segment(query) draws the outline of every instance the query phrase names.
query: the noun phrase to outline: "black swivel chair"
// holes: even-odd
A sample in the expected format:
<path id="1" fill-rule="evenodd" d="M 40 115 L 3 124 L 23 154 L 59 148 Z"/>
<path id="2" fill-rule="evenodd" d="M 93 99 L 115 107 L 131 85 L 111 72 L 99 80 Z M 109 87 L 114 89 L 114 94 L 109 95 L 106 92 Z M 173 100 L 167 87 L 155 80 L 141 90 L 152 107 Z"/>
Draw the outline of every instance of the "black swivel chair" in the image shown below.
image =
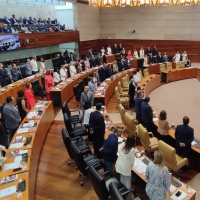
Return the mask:
<path id="1" fill-rule="evenodd" d="M 118 191 L 119 189 L 120 194 L 124 194 L 127 190 L 127 188 L 120 182 L 115 178 L 110 178 L 106 180 L 101 176 L 108 174 L 109 176 L 109 172 L 108 171 L 101 174 L 98 173 L 96 169 L 92 166 L 88 166 L 88 174 L 91 181 L 93 185 L 95 191 L 97 195 L 100 200 L 109 200 L 110 198 L 110 194 L 108 189 L 111 182 L 115 182 L 117 185 Z"/>
<path id="2" fill-rule="evenodd" d="M 71 121 L 68 117 L 66 113 L 64 113 L 64 120 L 65 126 L 71 138 L 77 137 L 79 136 L 83 137 L 81 136 L 85 136 L 87 135 L 87 131 L 86 131 L 84 126 L 78 126 L 72 127 Z"/>
<path id="3" fill-rule="evenodd" d="M 125 200 L 126 198 L 125 196 L 130 193 L 133 193 L 133 197 L 136 197 L 136 193 L 135 195 L 134 190 L 130 189 L 122 193 L 121 194 L 116 183 L 115 182 L 111 182 L 109 185 L 109 189 L 111 200 Z"/>
<path id="4" fill-rule="evenodd" d="M 79 84 L 76 84 L 73 88 L 74 95 L 77 102 L 80 102 L 81 92 L 82 94 L 81 88 Z M 80 109 L 81 105 L 80 104 L 77 105 Z"/>
<path id="5" fill-rule="evenodd" d="M 23 78 L 27 77 L 26 76 L 26 71 L 25 67 L 20 67 L 20 70 Z"/>
<path id="6" fill-rule="evenodd" d="M 83 78 L 84 86 L 88 86 L 88 77 L 87 76 Z"/>
<path id="7" fill-rule="evenodd" d="M 75 143 L 71 142 L 70 146 L 72 155 L 79 171 L 81 172 L 80 176 L 83 175 L 85 176 L 85 179 L 79 183 L 81 184 L 79 185 L 83 186 L 85 180 L 86 181 L 88 178 L 88 166 L 91 165 L 95 168 L 94 169 L 98 170 L 103 168 L 103 164 L 96 155 L 92 155 L 85 157 L 84 157 L 83 153 L 79 150 Z"/>
<path id="8" fill-rule="evenodd" d="M 66 129 L 64 127 L 62 130 L 62 135 L 63 141 L 70 157 L 73 160 L 68 161 L 68 165 L 71 165 L 69 164 L 76 162 L 73 159 L 73 158 L 70 147 L 71 142 L 74 142 L 78 148 L 83 154 L 83 155 L 87 155 L 92 154 L 92 153 L 89 147 L 86 142 L 83 141 L 81 137 L 78 137 L 71 139 Z"/>
<path id="9" fill-rule="evenodd" d="M 46 96 L 45 90 L 43 90 L 39 83 L 39 80 L 35 80 L 31 82 L 32 87 L 34 92 L 34 96 L 38 96 L 42 98 L 43 100 L 44 96 Z"/>
<path id="10" fill-rule="evenodd" d="M 75 126 L 77 124 L 81 124 L 82 126 L 82 116 L 79 110 L 74 110 L 70 111 L 68 107 L 67 102 L 65 101 L 62 106 L 62 110 L 63 116 L 65 112 L 66 113 L 68 118 L 70 119 L 71 123 Z M 78 112 L 78 115 L 73 115 L 72 117 L 71 113 L 73 112 Z"/>

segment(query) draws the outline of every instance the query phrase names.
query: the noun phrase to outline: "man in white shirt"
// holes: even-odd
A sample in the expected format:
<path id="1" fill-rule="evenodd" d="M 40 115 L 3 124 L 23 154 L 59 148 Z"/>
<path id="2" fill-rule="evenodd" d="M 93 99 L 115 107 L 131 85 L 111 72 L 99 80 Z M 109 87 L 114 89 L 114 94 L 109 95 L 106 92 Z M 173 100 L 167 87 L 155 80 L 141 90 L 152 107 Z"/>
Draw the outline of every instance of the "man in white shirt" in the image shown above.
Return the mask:
<path id="1" fill-rule="evenodd" d="M 38 67 L 37 63 L 36 56 L 33 56 L 31 62 L 30 61 L 32 68 L 32 73 L 33 75 L 38 73 Z"/>

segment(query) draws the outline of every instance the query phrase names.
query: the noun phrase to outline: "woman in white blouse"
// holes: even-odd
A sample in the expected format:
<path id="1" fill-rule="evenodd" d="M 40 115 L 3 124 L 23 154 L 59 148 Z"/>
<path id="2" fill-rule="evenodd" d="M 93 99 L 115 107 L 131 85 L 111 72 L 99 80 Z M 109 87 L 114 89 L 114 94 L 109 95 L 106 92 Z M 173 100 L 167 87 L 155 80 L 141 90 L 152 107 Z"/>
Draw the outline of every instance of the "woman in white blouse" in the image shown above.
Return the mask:
<path id="1" fill-rule="evenodd" d="M 140 52 L 140 57 L 142 57 L 143 59 L 144 55 L 144 51 L 143 47 L 141 47 Z"/>
<path id="2" fill-rule="evenodd" d="M 124 48 L 123 48 L 121 52 L 121 53 L 123 56 L 126 52 Z"/>
<path id="3" fill-rule="evenodd" d="M 175 63 L 176 61 L 176 63 L 179 62 L 180 62 L 180 54 L 178 50 L 173 58 Z"/>
<path id="4" fill-rule="evenodd" d="M 120 182 L 124 184 L 127 188 L 127 189 L 131 189 L 131 171 L 133 167 L 135 158 L 135 152 L 134 148 L 135 142 L 135 137 L 133 134 L 129 134 L 124 144 L 123 142 L 119 149 L 118 159 L 117 159 L 115 167 L 116 167 L 116 172 L 120 174 Z M 129 194 L 126 199 L 127 200 L 132 200 L 133 198 L 132 194 Z"/>
<path id="5" fill-rule="evenodd" d="M 70 71 L 70 76 L 72 77 L 77 74 L 76 68 L 74 64 L 74 62 L 70 62 L 69 73 Z"/>
<path id="6" fill-rule="evenodd" d="M 46 69 L 45 68 L 45 63 L 43 57 L 40 58 L 39 72 L 40 74 L 44 73 Z"/>
<path id="7" fill-rule="evenodd" d="M 112 54 L 112 51 L 110 45 L 107 47 L 107 54 L 110 55 Z"/>
<path id="8" fill-rule="evenodd" d="M 60 77 L 61 81 L 63 81 L 67 79 L 67 71 L 65 69 L 65 65 L 62 65 L 60 71 Z"/>
<path id="9" fill-rule="evenodd" d="M 85 71 L 87 71 L 90 67 L 90 65 L 88 57 L 86 57 L 84 63 L 85 67 Z"/>
<path id="10" fill-rule="evenodd" d="M 133 57 L 137 59 L 138 57 L 138 53 L 136 49 L 134 49 L 134 52 Z"/>
<path id="11" fill-rule="evenodd" d="M 182 55 L 182 61 L 184 61 L 184 63 L 187 57 L 187 54 L 185 50 Z"/>
<path id="12" fill-rule="evenodd" d="M 113 63 L 113 72 L 114 74 L 118 73 L 118 65 L 116 60 L 114 60 Z"/>
<path id="13" fill-rule="evenodd" d="M 57 68 L 54 68 L 53 76 L 54 84 L 57 85 L 60 81 L 60 77 L 57 71 Z"/>
<path id="14" fill-rule="evenodd" d="M 101 50 L 101 55 L 103 56 L 105 54 L 105 50 L 103 46 Z"/>
<path id="15" fill-rule="evenodd" d="M 144 65 L 148 65 L 148 57 L 146 53 L 144 56 L 144 61 L 143 65 L 146 66 Z"/>

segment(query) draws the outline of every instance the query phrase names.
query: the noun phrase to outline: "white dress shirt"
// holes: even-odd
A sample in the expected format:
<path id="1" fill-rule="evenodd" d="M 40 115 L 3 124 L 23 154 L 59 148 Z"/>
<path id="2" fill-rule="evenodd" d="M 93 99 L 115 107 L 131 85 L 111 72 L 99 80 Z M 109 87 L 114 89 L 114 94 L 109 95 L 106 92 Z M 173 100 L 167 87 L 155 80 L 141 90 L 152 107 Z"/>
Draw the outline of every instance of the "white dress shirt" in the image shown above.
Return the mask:
<path id="1" fill-rule="evenodd" d="M 180 54 L 176 53 L 174 57 L 175 61 L 176 62 L 180 62 Z"/>
<path id="2" fill-rule="evenodd" d="M 67 76 L 65 70 L 61 68 L 60 70 L 60 74 L 61 78 L 60 76 L 61 81 L 63 81 L 67 79 Z"/>
<path id="3" fill-rule="evenodd" d="M 136 74 L 138 82 L 140 82 L 142 78 L 141 74 L 138 72 Z"/>
<path id="4" fill-rule="evenodd" d="M 58 73 L 57 72 L 53 72 L 53 77 L 54 83 L 59 83 L 60 82 L 60 78 Z"/>
<path id="5" fill-rule="evenodd" d="M 144 57 L 144 50 L 140 50 L 140 57 Z"/>
<path id="6" fill-rule="evenodd" d="M 111 47 L 107 47 L 107 53 L 108 55 L 112 54 L 112 52 Z"/>
<path id="7" fill-rule="evenodd" d="M 84 117 L 84 124 L 89 125 L 90 113 L 94 111 L 92 108 L 88 108 L 90 109 L 85 110 Z"/>
<path id="8" fill-rule="evenodd" d="M 71 65 L 69 68 L 71 78 L 72 77 L 77 73 L 76 69 L 74 65 Z"/>
<path id="9" fill-rule="evenodd" d="M 132 55 L 136 58 L 138 58 L 138 52 L 136 51 L 134 51 L 134 55 Z"/>
<path id="10" fill-rule="evenodd" d="M 32 71 L 36 72 L 37 70 L 38 72 L 38 67 L 37 63 L 33 58 L 30 62 L 32 67 Z"/>

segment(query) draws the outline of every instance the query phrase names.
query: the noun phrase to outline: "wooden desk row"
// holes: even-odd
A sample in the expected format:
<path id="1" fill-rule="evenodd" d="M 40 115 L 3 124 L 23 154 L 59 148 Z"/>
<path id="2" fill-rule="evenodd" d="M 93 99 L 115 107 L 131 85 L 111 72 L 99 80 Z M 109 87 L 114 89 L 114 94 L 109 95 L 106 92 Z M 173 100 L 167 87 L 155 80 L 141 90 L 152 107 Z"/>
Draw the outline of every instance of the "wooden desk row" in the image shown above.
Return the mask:
<path id="1" fill-rule="evenodd" d="M 29 113 L 40 110 L 42 111 L 42 115 L 37 115 L 31 119 L 26 118 L 22 121 L 9 146 L 6 156 L 7 160 L 2 166 L 0 173 L 0 180 L 6 177 L 10 177 L 15 174 L 18 174 L 17 180 L 6 184 L 0 184 L 0 190 L 14 186 L 17 188 L 19 181 L 24 180 L 26 181 L 26 190 L 20 194 L 23 196 L 19 199 L 28 200 L 34 200 L 35 183 L 37 174 L 37 168 L 40 156 L 40 153 L 47 133 L 54 119 L 54 113 L 53 106 L 52 102 L 48 101 L 44 102 L 45 101 L 39 101 L 36 105 Z M 29 128 L 27 133 L 18 133 L 23 124 L 29 120 L 33 120 L 36 125 L 35 127 Z M 15 164 L 20 165 L 21 169 L 15 172 L 11 169 L 7 168 L 7 170 L 4 170 L 4 167 L 7 167 L 7 164 L 14 162 L 15 159 Z M 28 154 L 27 159 L 27 163 L 16 162 L 17 156 L 21 156 L 27 152 Z M 17 199 L 17 193 L 14 193 L 8 196 L 4 195 L 7 197 L 2 197 L 2 199 Z M 24 145 L 27 138 L 32 137 L 30 144 Z M 21 141 L 22 145 L 19 145 L 21 143 L 16 141 L 20 136 L 24 138 L 24 141 Z M 17 144 L 18 143 L 19 147 L 13 146 Z M 9 194 L 9 191 L 6 192 Z"/>
<path id="2" fill-rule="evenodd" d="M 33 81 L 38 79 L 41 86 L 43 85 L 42 82 L 41 77 L 45 75 L 41 74 L 37 74 L 32 76 L 31 76 L 27 78 L 22 79 L 16 82 L 14 82 L 4 87 L 0 88 L 0 104 L 4 104 L 6 99 L 6 97 L 11 96 L 12 96 L 16 99 L 18 97 L 17 92 L 20 90 L 24 90 L 26 89 L 25 84 L 27 83 L 31 83 Z"/>

